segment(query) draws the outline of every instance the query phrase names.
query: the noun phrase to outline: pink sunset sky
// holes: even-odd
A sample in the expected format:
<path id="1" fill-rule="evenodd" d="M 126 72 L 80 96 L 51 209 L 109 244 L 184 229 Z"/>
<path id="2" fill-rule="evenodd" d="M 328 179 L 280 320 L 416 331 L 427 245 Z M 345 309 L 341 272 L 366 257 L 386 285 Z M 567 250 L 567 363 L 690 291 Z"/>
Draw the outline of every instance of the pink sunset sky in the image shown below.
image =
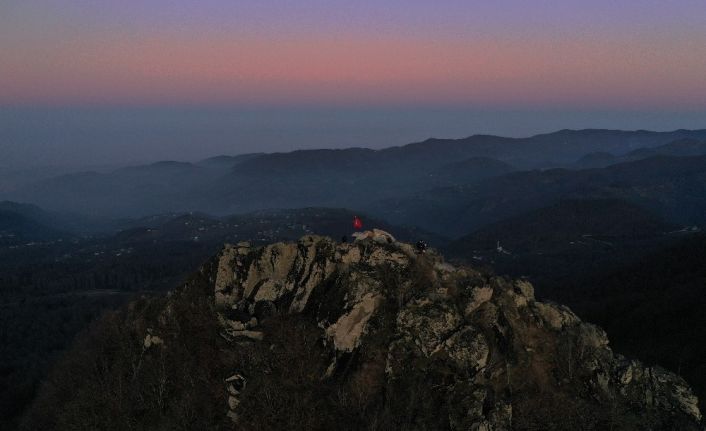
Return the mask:
<path id="1" fill-rule="evenodd" d="M 465 105 L 499 107 L 550 107 L 678 109 L 706 108 L 706 4 L 702 1 L 453 1 L 429 2 L 407 1 L 167 1 L 5 0 L 0 5 L 0 105 L 155 105 L 188 104 L 385 106 L 390 105 Z"/>

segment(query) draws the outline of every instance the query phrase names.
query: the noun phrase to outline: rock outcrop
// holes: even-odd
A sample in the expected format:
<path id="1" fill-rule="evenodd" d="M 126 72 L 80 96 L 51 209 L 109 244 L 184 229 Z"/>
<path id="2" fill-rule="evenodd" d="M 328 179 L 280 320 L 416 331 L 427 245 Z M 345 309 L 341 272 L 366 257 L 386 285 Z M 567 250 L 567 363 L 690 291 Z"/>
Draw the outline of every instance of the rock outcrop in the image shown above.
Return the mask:
<path id="1" fill-rule="evenodd" d="M 338 243 L 327 237 L 307 236 L 296 242 L 254 247 L 246 243 L 226 246 L 181 288 L 164 297 L 143 298 L 104 318 L 75 348 L 50 379 L 29 415 L 24 429 L 89 430 L 159 429 L 262 430 L 493 430 L 703 430 L 696 397 L 682 378 L 659 367 L 649 367 L 611 352 L 605 331 L 581 320 L 567 307 L 536 300 L 531 283 L 486 275 L 471 268 L 451 266 L 432 250 L 419 254 L 408 244 L 398 242 L 388 233 L 375 230 L 358 234 L 353 243 Z"/>
<path id="2" fill-rule="evenodd" d="M 535 301 L 532 285 L 525 281 L 485 276 L 471 269 L 451 266 L 435 253 L 416 254 L 410 245 L 397 242 L 387 232 L 375 231 L 359 234 L 354 243 L 339 244 L 326 237 L 308 236 L 295 243 L 253 248 L 246 243 L 225 246 L 219 257 L 213 289 L 224 335 L 236 348 L 248 348 L 243 343 L 268 343 L 268 332 L 259 326 L 276 315 L 296 314 L 320 328 L 317 339 L 328 365 L 320 380 L 334 379 L 345 390 L 355 381 L 367 380 L 367 392 L 398 398 L 384 402 L 399 415 L 412 415 L 397 423 L 408 429 L 498 430 L 509 429 L 568 429 L 577 414 L 587 424 L 625 429 L 700 429 L 701 416 L 695 397 L 683 379 L 658 367 L 647 367 L 611 352 L 606 334 L 599 327 L 583 322 L 565 306 Z M 243 403 L 229 402 L 231 418 L 239 419 Z M 267 373 L 245 366 L 233 369 L 233 373 Z"/>

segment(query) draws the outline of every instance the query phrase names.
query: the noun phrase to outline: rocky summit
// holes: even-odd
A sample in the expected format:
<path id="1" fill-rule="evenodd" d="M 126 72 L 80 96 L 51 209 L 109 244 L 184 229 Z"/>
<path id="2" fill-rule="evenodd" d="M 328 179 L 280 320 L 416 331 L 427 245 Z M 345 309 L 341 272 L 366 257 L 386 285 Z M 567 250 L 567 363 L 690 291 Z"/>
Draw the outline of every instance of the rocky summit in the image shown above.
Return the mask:
<path id="1" fill-rule="evenodd" d="M 277 243 L 256 248 L 247 243 L 228 245 L 181 289 L 164 299 L 145 299 L 97 329 L 78 346 L 84 359 L 64 361 L 63 370 L 70 370 L 88 362 L 101 369 L 66 388 L 68 371 L 57 371 L 32 412 L 51 420 L 40 425 L 79 430 L 81 423 L 104 429 L 194 429 L 251 429 L 558 430 L 608 429 L 617 430 L 702 430 L 698 401 L 683 378 L 659 367 L 649 367 L 613 352 L 603 329 L 582 321 L 567 307 L 535 299 L 532 285 L 526 281 L 490 276 L 471 268 L 453 266 L 432 250 L 420 252 L 383 231 L 375 230 L 357 234 L 353 242 L 340 243 L 326 237 L 306 236 L 295 243 Z M 104 395 L 80 397 L 92 393 L 95 379 L 102 379 Z M 123 363 L 116 353 L 125 350 Z M 111 350 L 110 360 L 101 352 Z"/>

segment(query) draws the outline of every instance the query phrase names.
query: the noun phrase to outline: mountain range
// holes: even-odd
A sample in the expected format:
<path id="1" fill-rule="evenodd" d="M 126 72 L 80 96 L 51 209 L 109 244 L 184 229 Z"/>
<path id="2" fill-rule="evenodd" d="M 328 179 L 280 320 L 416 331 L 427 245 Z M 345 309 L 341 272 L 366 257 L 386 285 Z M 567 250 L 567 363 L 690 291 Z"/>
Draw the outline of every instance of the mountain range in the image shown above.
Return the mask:
<path id="1" fill-rule="evenodd" d="M 706 156 L 684 157 L 655 156 L 632 162 L 621 163 L 604 168 L 580 170 L 556 169 L 516 172 L 468 185 L 430 189 L 410 196 L 379 201 L 365 208 L 370 212 L 399 225 L 412 224 L 446 236 L 457 237 L 475 230 L 487 224 L 510 218 L 529 210 L 542 208 L 563 199 L 597 198 L 620 199 L 636 204 L 664 218 L 669 222 L 688 225 L 703 225 L 706 218 Z"/>
<path id="2" fill-rule="evenodd" d="M 605 167 L 614 164 L 638 160 L 654 156 L 677 156 L 684 157 L 706 155 L 706 141 L 700 141 L 696 139 L 680 139 L 669 143 L 655 147 L 649 147 L 639 148 L 621 155 L 616 155 L 606 152 L 596 152 L 587 154 L 580 158 L 575 164 L 576 167 L 581 169 L 601 167 Z"/>
<path id="3" fill-rule="evenodd" d="M 706 130 L 680 130 L 668 132 L 596 130 L 563 131 L 523 138 L 476 135 L 462 139 L 432 139 L 408 145 L 377 150 L 354 148 L 339 150 L 311 150 L 282 153 L 221 156 L 195 163 L 159 162 L 150 165 L 122 168 L 108 173 L 82 172 L 57 177 L 22 186 L 2 195 L 8 199 L 36 204 L 53 211 L 68 211 L 104 217 L 136 217 L 165 212 L 201 211 L 220 215 L 253 211 L 262 209 L 318 206 L 356 208 L 368 208 L 370 203 L 386 199 L 398 199 L 440 187 L 464 186 L 517 171 L 558 167 L 575 168 L 578 160 L 592 153 L 605 152 L 621 157 L 636 150 L 647 150 L 683 140 L 706 141 Z M 703 154 L 697 145 L 689 154 Z"/>

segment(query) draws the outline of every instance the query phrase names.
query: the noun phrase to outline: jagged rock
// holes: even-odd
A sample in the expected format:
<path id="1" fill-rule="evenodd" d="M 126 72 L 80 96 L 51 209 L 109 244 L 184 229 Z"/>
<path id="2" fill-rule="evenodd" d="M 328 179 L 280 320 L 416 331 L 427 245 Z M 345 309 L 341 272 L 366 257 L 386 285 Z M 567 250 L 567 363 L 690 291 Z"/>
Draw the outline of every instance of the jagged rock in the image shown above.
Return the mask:
<path id="1" fill-rule="evenodd" d="M 397 314 L 397 327 L 403 335 L 414 342 L 424 355 L 428 356 L 438 351 L 444 341 L 448 339 L 454 332 L 458 331 L 462 322 L 462 318 L 451 304 L 424 299 L 414 301 Z"/>
<path id="2" fill-rule="evenodd" d="M 642 366 L 639 362 L 625 360 L 610 351 L 606 334 L 597 326 L 582 322 L 568 307 L 535 301 L 533 286 L 526 281 L 484 277 L 471 269 L 454 267 L 432 252 L 418 256 L 410 245 L 397 242 L 386 232 L 375 230 L 356 234 L 353 244 L 339 244 L 326 237 L 307 236 L 295 244 L 275 244 L 259 248 L 225 247 L 219 258 L 214 291 L 217 304 L 249 311 L 255 325 L 267 320 L 267 315 L 256 310 L 273 307 L 280 313 L 300 313 L 313 319 L 322 331 L 325 349 L 331 349 L 332 361 L 318 376 L 331 379 L 345 363 L 335 358 L 349 354 L 376 340 L 380 331 L 393 331 L 384 353 L 384 372 L 376 384 L 383 387 L 408 380 L 425 379 L 442 369 L 454 377 L 429 383 L 436 388 L 424 396 L 457 401 L 444 409 L 450 429 L 502 430 L 510 428 L 517 398 L 535 390 L 565 391 L 571 397 L 583 397 L 587 403 L 619 403 L 660 416 L 664 422 L 696 425 L 701 419 L 696 399 L 684 381 L 667 371 Z M 425 268 L 424 280 L 409 279 L 414 267 Z M 243 407 L 229 399 L 230 414 Z M 414 367 L 421 360 L 428 361 L 427 369 Z M 391 300 L 397 305 L 392 310 L 382 305 Z M 226 321 L 225 325 L 233 329 L 239 324 Z M 250 315 L 240 318 L 245 323 Z"/>
<path id="3" fill-rule="evenodd" d="M 246 387 L 247 381 L 245 377 L 238 373 L 236 373 L 225 379 L 225 381 L 227 384 L 228 392 L 232 395 L 239 395 L 244 388 Z"/>
<path id="4" fill-rule="evenodd" d="M 322 251 L 319 247 L 333 248 L 334 244 L 331 240 L 322 241 L 317 237 L 305 237 L 297 244 L 274 244 L 256 250 L 257 258 L 251 253 L 243 253 L 251 248 L 226 246 L 220 255 L 215 287 L 216 303 L 222 305 L 232 305 L 240 301 L 247 300 L 255 303 L 263 301 L 274 301 L 288 295 L 293 299 L 288 303 L 292 312 L 301 311 L 314 287 L 329 275 L 333 269 L 331 259 L 317 259 Z M 295 280 L 304 282 L 295 285 Z"/>
<path id="5" fill-rule="evenodd" d="M 241 374 L 237 373 L 225 379 L 228 396 L 227 398 L 228 408 L 227 416 L 235 423 L 238 419 L 238 415 L 236 411 L 241 402 L 239 397 L 246 386 L 247 380 Z"/>
<path id="6" fill-rule="evenodd" d="M 579 322 L 578 317 L 566 307 L 542 303 L 535 303 L 534 308 L 542 320 L 552 328 L 558 330 L 562 329 L 565 326 L 573 325 Z"/>
<path id="7" fill-rule="evenodd" d="M 440 348 L 447 352 L 450 357 L 455 360 L 458 368 L 476 371 L 485 367 L 487 363 L 487 359 L 490 352 L 487 342 L 483 334 L 473 327 L 467 326 L 449 337 Z"/>
<path id="8" fill-rule="evenodd" d="M 228 398 L 228 402 L 229 410 L 234 411 L 235 411 L 240 403 L 240 401 L 236 398 L 238 397 L 230 396 Z"/>
<path id="9" fill-rule="evenodd" d="M 465 307 L 464 314 L 468 316 L 481 306 L 484 303 L 490 300 L 492 296 L 493 292 L 493 288 L 486 286 L 482 287 L 478 287 L 471 290 L 470 299 Z"/>
<path id="10" fill-rule="evenodd" d="M 586 429 L 703 430 L 698 401 L 685 381 L 669 371 L 624 358 L 612 352 L 605 331 L 581 320 L 566 306 L 536 300 L 530 282 L 486 275 L 471 268 L 451 265 L 432 249 L 422 254 L 384 232 L 375 230 L 359 235 L 355 242 L 342 244 L 321 236 L 305 236 L 296 242 L 254 247 L 246 243 L 228 245 L 198 272 L 195 279 L 167 298 L 143 300 L 143 306 L 128 308 L 126 321 L 110 325 L 121 337 L 104 337 L 99 351 L 124 353 L 117 365 L 102 356 L 99 378 L 91 378 L 92 392 L 70 386 L 59 393 L 105 394 L 104 380 L 115 390 L 94 406 L 84 398 L 66 409 L 119 408 L 135 400 L 137 414 L 126 419 L 124 428 L 148 428 L 143 399 L 150 403 L 149 425 L 186 410 L 174 428 L 188 428 L 194 417 L 211 412 L 217 419 L 198 429 L 378 429 L 437 430 Z M 121 404 L 105 403 L 114 394 L 121 396 Z M 168 339 L 169 348 L 153 348 Z M 189 410 L 189 403 L 198 403 L 198 409 Z"/>
<path id="11" fill-rule="evenodd" d="M 326 328 L 326 335 L 332 339 L 336 350 L 352 352 L 359 344 L 368 322 L 379 305 L 382 300 L 382 297 L 373 293 L 366 293 L 354 304 L 352 309 L 347 313 L 341 316 L 337 321 Z"/>
<path id="12" fill-rule="evenodd" d="M 144 339 L 143 344 L 144 348 L 150 348 L 151 346 L 162 345 L 163 341 L 160 337 L 149 334 L 147 334 Z"/>
<path id="13" fill-rule="evenodd" d="M 381 244 L 391 244 L 396 242 L 394 237 L 389 233 L 379 229 L 374 229 L 370 231 L 356 232 L 352 235 L 356 241 L 360 241 L 368 239 L 376 243 Z"/>
<path id="14" fill-rule="evenodd" d="M 260 341 L 264 339 L 264 333 L 260 331 L 244 330 L 230 330 L 226 332 L 230 339 L 243 338 L 252 339 L 250 340 Z"/>

